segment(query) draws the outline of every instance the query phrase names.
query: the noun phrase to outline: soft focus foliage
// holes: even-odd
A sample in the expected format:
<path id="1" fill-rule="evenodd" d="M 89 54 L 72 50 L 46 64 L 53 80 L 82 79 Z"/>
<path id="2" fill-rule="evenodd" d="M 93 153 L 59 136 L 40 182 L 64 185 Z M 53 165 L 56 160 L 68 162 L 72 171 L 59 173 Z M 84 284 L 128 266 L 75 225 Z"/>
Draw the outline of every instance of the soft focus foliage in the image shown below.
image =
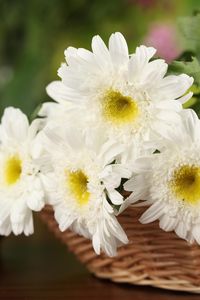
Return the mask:
<path id="1" fill-rule="evenodd" d="M 36 0 L 28 1 L 22 0 L 8 1 L 0 0 L 0 7 L 0 113 L 5 106 L 12 105 L 17 106 L 30 115 L 41 101 L 46 101 L 48 98 L 45 92 L 45 86 L 52 80 L 56 79 L 55 73 L 60 63 L 63 59 L 63 51 L 68 45 L 80 46 L 89 48 L 90 41 L 92 36 L 98 33 L 106 40 L 111 32 L 120 31 L 125 35 L 131 47 L 130 51 L 134 51 L 135 46 L 143 42 L 149 32 L 149 28 L 155 24 L 163 24 L 163 26 L 176 26 L 176 17 L 182 15 L 190 15 L 194 9 L 198 9 L 199 1 L 195 0 L 184 0 L 180 1 L 164 0 L 114 0 L 104 1 L 96 0 L 92 1 L 88 0 L 70 0 L 66 1 L 60 0 Z"/>

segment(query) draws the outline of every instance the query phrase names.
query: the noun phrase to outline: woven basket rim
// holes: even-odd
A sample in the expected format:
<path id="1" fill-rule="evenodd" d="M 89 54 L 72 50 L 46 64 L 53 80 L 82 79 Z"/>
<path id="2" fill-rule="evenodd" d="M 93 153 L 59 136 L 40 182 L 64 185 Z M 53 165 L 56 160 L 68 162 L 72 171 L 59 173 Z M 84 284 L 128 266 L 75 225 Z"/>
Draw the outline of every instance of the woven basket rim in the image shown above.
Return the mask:
<path id="1" fill-rule="evenodd" d="M 39 214 L 40 218 L 46 223 L 51 231 L 67 246 L 70 251 L 74 253 L 81 263 L 82 263 L 94 274 L 98 277 L 109 279 L 115 282 L 142 285 L 148 285 L 171 290 L 192 292 L 193 293 L 200 293 L 200 247 L 195 243 L 191 245 L 186 241 L 181 239 L 173 232 L 166 232 L 160 229 L 157 221 L 150 224 L 143 225 L 138 221 L 138 217 L 143 212 L 145 208 L 141 206 L 130 206 L 120 215 L 117 218 L 127 234 L 130 240 L 129 244 L 119 248 L 117 257 L 111 258 L 103 254 L 97 256 L 93 249 L 91 241 L 68 230 L 64 232 L 60 232 L 57 222 L 55 221 L 52 207 L 48 205 Z"/>

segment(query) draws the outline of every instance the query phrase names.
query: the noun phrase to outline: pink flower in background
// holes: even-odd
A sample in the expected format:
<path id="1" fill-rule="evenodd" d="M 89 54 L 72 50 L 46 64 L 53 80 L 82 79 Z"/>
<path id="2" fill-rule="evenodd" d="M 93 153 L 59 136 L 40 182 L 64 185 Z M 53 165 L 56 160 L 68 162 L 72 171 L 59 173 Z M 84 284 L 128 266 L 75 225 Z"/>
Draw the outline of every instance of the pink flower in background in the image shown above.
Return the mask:
<path id="1" fill-rule="evenodd" d="M 157 55 L 165 59 L 168 63 L 180 55 L 181 51 L 181 48 L 178 42 L 176 34 L 176 30 L 174 26 L 173 25 L 165 24 L 155 24 L 151 26 L 149 31 L 145 39 L 144 38 L 144 43 L 148 46 L 152 46 L 156 48 L 157 50 Z"/>

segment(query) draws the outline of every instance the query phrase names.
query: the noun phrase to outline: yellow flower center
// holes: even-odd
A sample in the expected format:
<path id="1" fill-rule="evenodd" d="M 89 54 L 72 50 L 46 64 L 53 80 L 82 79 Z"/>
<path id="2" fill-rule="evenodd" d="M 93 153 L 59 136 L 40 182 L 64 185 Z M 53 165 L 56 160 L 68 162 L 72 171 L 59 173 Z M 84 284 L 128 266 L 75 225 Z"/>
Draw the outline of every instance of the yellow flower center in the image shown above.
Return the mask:
<path id="1" fill-rule="evenodd" d="M 11 157 L 6 160 L 4 168 L 4 177 L 6 185 L 12 185 L 16 183 L 20 178 L 22 171 L 22 163 L 19 157 L 16 155 Z"/>
<path id="2" fill-rule="evenodd" d="M 171 188 L 172 190 L 178 198 L 180 198 L 184 201 L 189 204 L 196 204 L 199 200 L 200 202 L 200 167 L 185 165 L 175 170 L 175 171 L 172 179 L 170 183 Z"/>
<path id="3" fill-rule="evenodd" d="M 72 195 L 75 199 L 78 205 L 81 206 L 85 205 L 88 203 L 90 196 L 90 192 L 89 194 L 87 186 L 88 182 L 88 178 L 82 170 L 76 170 L 78 171 L 71 172 L 67 172 L 67 184 L 70 191 Z"/>
<path id="4" fill-rule="evenodd" d="M 119 91 L 109 90 L 105 95 L 102 102 L 102 111 L 103 115 L 106 120 L 116 124 L 118 125 L 130 123 L 131 122 L 137 118 L 139 114 L 139 111 L 138 106 L 135 100 L 128 96 L 126 96 L 122 95 Z"/>

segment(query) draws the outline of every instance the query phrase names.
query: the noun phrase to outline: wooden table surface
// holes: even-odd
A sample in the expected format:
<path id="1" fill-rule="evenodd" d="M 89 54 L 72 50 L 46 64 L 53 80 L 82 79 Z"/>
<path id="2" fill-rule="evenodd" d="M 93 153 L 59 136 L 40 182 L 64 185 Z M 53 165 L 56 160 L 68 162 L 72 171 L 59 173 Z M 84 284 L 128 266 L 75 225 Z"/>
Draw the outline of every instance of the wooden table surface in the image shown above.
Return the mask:
<path id="1" fill-rule="evenodd" d="M 111 282 L 98 279 L 89 274 L 85 268 L 76 260 L 72 254 L 68 253 L 66 247 L 57 240 L 38 219 L 35 228 L 35 235 L 27 238 L 23 236 L 17 237 L 12 236 L 1 239 L 0 284 L 0 299 L 3 300 L 21 299 L 48 300 L 54 299 L 55 300 L 63 299 L 67 300 L 80 299 L 90 299 L 129 300 L 159 300 L 200 299 L 200 295 L 193 295 L 185 293 L 172 292 L 149 287 L 142 287 L 111 283 Z"/>

